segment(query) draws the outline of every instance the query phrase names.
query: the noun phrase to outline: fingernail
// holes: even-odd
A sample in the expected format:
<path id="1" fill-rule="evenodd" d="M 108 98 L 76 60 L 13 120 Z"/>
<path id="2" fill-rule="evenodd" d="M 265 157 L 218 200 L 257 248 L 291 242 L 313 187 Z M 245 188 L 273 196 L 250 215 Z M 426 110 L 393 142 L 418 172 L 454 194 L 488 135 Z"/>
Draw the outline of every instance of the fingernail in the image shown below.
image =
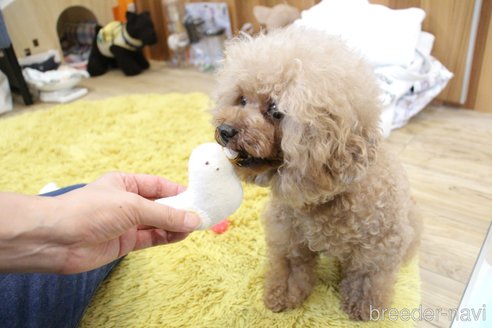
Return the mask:
<path id="1" fill-rule="evenodd" d="M 201 223 L 201 219 L 196 215 L 192 213 L 188 212 L 185 215 L 184 222 L 184 226 L 189 229 L 196 229 Z"/>

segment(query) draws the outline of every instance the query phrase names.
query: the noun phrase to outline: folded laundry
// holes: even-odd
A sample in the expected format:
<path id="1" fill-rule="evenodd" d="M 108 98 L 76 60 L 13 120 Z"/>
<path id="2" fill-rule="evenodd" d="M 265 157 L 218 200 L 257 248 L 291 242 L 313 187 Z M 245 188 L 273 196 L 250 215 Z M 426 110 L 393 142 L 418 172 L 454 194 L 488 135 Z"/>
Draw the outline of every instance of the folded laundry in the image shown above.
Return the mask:
<path id="1" fill-rule="evenodd" d="M 46 91 L 40 93 L 40 100 L 44 102 L 66 103 L 77 99 L 83 96 L 88 93 L 88 88 L 72 88 L 68 89 L 48 92 Z"/>
<path id="2" fill-rule="evenodd" d="M 388 136 L 392 130 L 404 126 L 408 121 L 412 117 L 423 109 L 444 89 L 448 82 L 454 76 L 439 61 L 430 55 L 432 48 L 434 37 L 431 33 L 421 32 L 420 38 L 414 53 L 415 55 L 411 65 L 406 68 L 401 66 L 394 65 L 377 67 L 374 70 L 381 89 L 381 99 L 383 107 L 383 112 L 381 116 L 381 126 L 384 136 Z"/>
<path id="3" fill-rule="evenodd" d="M 40 92 L 40 100 L 46 102 L 54 102 L 65 103 L 79 98 L 89 91 L 85 88 L 73 88 L 82 80 L 80 79 L 90 77 L 86 70 L 79 70 L 66 66 L 62 66 L 57 70 L 52 70 L 43 72 L 30 68 L 23 69 L 23 74 L 27 83 L 31 85 Z"/>
<path id="4" fill-rule="evenodd" d="M 82 78 L 88 78 L 89 76 L 87 72 L 82 70 L 79 70 L 67 67 L 61 67 L 60 69 L 43 72 L 30 68 L 26 68 L 22 71 L 25 78 L 28 83 L 34 85 L 38 90 L 43 91 L 54 91 L 72 88 L 74 86 L 79 83 Z"/>
<path id="5" fill-rule="evenodd" d="M 448 82 L 453 76 L 439 61 L 434 58 L 430 58 L 431 67 L 426 79 L 415 81 L 410 90 L 397 100 L 396 104 L 394 106 L 394 114 L 391 128 L 392 130 L 403 126 L 415 115 L 427 106 L 446 86 Z"/>

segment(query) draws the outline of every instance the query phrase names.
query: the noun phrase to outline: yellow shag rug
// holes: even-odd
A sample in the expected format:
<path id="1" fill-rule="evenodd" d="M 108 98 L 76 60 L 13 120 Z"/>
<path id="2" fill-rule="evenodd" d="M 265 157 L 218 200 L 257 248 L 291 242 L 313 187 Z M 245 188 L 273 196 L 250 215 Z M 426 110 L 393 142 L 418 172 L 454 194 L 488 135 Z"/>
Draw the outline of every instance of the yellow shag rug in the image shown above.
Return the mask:
<path id="1" fill-rule="evenodd" d="M 337 285 L 339 278 L 339 267 L 333 262 L 322 258 L 318 271 L 318 280 L 314 291 L 301 308 L 283 313 L 272 313 L 262 303 L 262 286 L 265 267 L 265 248 L 263 232 L 259 216 L 268 194 L 268 190 L 246 185 L 244 201 L 240 209 L 230 218 L 231 224 L 227 232 L 218 235 L 210 231 L 195 232 L 184 242 L 141 251 L 128 255 L 101 286 L 83 319 L 80 327 L 282 327 L 414 327 L 413 321 L 390 321 L 388 317 L 383 321 L 363 323 L 351 322 L 339 308 Z M 36 194 L 47 182 L 56 181 L 60 186 L 92 181 L 105 172 L 117 170 L 162 175 L 183 184 L 187 184 L 187 158 L 196 145 L 213 140 L 213 133 L 206 110 L 210 107 L 210 99 L 202 93 L 187 94 L 143 95 L 122 97 L 93 102 L 83 101 L 0 119 L 0 190 Z M 417 260 L 402 268 L 398 276 L 393 307 L 411 309 L 418 308 L 420 301 L 420 284 Z"/>

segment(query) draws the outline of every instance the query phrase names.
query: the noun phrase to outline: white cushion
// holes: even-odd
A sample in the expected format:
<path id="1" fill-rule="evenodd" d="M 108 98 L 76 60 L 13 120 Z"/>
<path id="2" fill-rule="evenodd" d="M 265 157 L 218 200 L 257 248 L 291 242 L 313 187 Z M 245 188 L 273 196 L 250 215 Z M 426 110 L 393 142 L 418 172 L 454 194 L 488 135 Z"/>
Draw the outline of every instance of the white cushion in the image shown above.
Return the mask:
<path id="1" fill-rule="evenodd" d="M 352 47 L 362 53 L 373 66 L 394 65 L 407 66 L 411 63 L 421 30 L 421 24 L 426 14 L 421 8 L 414 8 L 394 10 L 384 6 L 370 4 L 365 0 L 324 0 L 317 5 L 303 12 L 300 19 L 295 22 L 296 25 L 324 31 L 331 35 L 339 35 Z"/>

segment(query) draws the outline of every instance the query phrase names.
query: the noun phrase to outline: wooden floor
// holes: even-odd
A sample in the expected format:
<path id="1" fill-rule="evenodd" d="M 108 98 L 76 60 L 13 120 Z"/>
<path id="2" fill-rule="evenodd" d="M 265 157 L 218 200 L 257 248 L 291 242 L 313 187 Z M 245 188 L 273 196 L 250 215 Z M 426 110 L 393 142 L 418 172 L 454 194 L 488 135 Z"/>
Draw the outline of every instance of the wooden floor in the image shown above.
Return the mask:
<path id="1" fill-rule="evenodd" d="M 428 108 L 412 120 L 410 124 L 392 134 L 389 140 L 399 154 L 408 173 L 415 197 L 421 208 L 424 215 L 425 228 L 420 255 L 423 306 L 433 309 L 442 309 L 456 308 L 465 287 L 484 238 L 492 219 L 492 115 L 465 110 L 458 110 L 446 108 Z M 422 323 L 422 327 L 434 326 L 449 327 L 449 318 L 441 317 L 439 322 Z"/>
<path id="2" fill-rule="evenodd" d="M 488 227 L 492 219 L 492 114 L 477 113 L 473 111 L 431 106 L 414 118 L 409 125 L 392 133 L 388 141 L 398 153 L 407 170 L 414 194 L 424 214 L 425 228 L 420 255 L 420 260 L 422 283 L 422 307 L 434 310 L 456 308 L 467 282 Z M 140 93 L 154 93 L 203 91 L 210 94 L 214 89 L 213 75 L 189 70 L 168 69 L 161 63 L 152 63 L 152 69 L 144 74 L 131 78 L 125 77 L 119 72 L 111 72 L 101 77 L 85 80 L 82 84 L 90 89 L 86 99 L 99 99 L 123 94 Z M 437 322 L 419 322 L 418 327 L 449 327 L 450 319 L 442 315 Z M 41 104 L 30 107 L 32 109 L 45 108 L 52 105 Z M 18 105 L 14 113 L 24 112 L 23 106 Z"/>

